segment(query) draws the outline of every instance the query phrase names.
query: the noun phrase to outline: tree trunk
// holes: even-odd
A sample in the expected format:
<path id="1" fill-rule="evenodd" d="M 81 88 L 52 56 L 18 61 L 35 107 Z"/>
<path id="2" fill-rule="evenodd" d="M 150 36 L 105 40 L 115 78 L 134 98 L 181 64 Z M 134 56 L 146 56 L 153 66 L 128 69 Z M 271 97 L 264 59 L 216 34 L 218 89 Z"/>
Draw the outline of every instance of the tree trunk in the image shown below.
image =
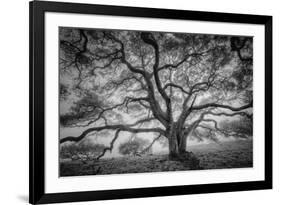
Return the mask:
<path id="1" fill-rule="evenodd" d="M 179 161 L 183 163 L 191 169 L 199 169 L 200 167 L 200 162 L 198 158 L 191 152 L 186 151 L 187 137 L 189 133 L 181 133 L 178 131 L 179 129 L 172 132 L 171 132 L 168 138 L 169 146 L 169 159 Z"/>
<path id="2" fill-rule="evenodd" d="M 183 136 L 179 139 L 182 139 L 180 140 L 179 149 L 179 153 L 181 154 L 186 152 L 186 144 L 187 136 Z"/>
<path id="3" fill-rule="evenodd" d="M 175 159 L 179 158 L 180 153 L 179 152 L 179 148 L 178 144 L 177 137 L 176 135 L 172 135 L 168 138 L 169 148 L 169 159 Z"/>

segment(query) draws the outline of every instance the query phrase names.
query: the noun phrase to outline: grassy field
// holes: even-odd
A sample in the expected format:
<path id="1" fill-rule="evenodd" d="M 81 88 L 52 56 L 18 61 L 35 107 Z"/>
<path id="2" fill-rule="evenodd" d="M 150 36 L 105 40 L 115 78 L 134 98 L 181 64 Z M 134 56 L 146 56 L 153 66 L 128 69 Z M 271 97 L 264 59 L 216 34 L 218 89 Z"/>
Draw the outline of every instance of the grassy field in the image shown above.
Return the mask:
<path id="1" fill-rule="evenodd" d="M 240 140 L 241 141 L 230 142 L 226 142 L 219 144 L 214 143 L 201 145 L 192 146 L 189 150 L 193 152 L 200 160 L 200 166 L 204 169 L 214 169 L 229 168 L 233 168 L 252 167 L 253 165 L 252 141 Z"/>
<path id="2" fill-rule="evenodd" d="M 252 149 L 252 141 L 241 140 L 241 141 L 224 142 L 219 144 L 214 143 L 195 145 L 187 148 L 193 153 L 188 160 L 182 161 L 176 161 L 168 160 L 168 155 L 153 155 L 142 157 L 127 157 L 115 158 L 101 159 L 98 161 L 89 161 L 85 162 L 75 161 L 61 161 L 60 166 L 60 176 L 70 176 L 93 175 L 113 174 L 130 173 L 156 172 L 171 171 L 210 169 L 237 168 L 241 168 L 252 167 L 253 163 L 252 158 L 253 158 Z M 199 159 L 199 167 L 196 160 L 193 156 L 193 154 Z"/>

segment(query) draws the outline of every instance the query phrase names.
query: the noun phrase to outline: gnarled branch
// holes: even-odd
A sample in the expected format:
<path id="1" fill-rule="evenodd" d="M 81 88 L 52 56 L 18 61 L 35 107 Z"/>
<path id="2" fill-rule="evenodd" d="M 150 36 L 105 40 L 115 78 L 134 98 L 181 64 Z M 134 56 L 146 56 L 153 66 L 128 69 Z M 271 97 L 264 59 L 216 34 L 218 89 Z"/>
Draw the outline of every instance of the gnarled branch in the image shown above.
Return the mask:
<path id="1" fill-rule="evenodd" d="M 98 160 L 105 155 L 106 152 L 109 151 L 111 152 L 113 148 L 114 144 L 118 137 L 121 130 L 119 128 L 116 132 L 114 137 L 110 143 L 110 146 L 103 149 L 103 152 L 97 157 L 97 161 Z"/>
<path id="2" fill-rule="evenodd" d="M 201 105 L 195 106 L 193 106 L 192 110 L 199 110 L 212 107 L 218 108 L 222 108 L 227 109 L 234 111 L 239 111 L 250 108 L 253 106 L 253 102 L 249 102 L 251 103 L 238 107 L 234 107 L 229 105 L 225 105 L 214 103 L 209 103 Z"/>
<path id="3" fill-rule="evenodd" d="M 61 139 L 59 143 L 63 143 L 69 141 L 76 142 L 80 141 L 86 137 L 89 134 L 96 131 L 97 132 L 104 130 L 118 130 L 125 131 L 133 133 L 139 133 L 154 132 L 163 133 L 161 134 L 165 135 L 165 131 L 158 127 L 154 128 L 133 128 L 134 125 L 135 127 L 138 123 L 142 123 L 144 121 L 143 120 L 130 124 L 125 125 L 121 124 L 113 125 L 109 125 L 97 127 L 90 128 L 81 133 L 78 137 L 69 136 Z"/>

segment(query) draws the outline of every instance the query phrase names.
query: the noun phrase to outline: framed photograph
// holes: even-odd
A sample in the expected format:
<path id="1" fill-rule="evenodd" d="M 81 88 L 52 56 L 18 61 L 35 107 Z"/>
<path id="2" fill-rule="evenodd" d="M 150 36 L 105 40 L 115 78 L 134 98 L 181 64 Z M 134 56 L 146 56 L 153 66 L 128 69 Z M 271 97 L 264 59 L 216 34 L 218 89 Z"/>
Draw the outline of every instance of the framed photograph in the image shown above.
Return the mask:
<path id="1" fill-rule="evenodd" d="M 35 204 L 131 198 L 266 189 L 272 189 L 272 16 L 161 9 L 34 1 L 30 3 L 30 203 Z"/>

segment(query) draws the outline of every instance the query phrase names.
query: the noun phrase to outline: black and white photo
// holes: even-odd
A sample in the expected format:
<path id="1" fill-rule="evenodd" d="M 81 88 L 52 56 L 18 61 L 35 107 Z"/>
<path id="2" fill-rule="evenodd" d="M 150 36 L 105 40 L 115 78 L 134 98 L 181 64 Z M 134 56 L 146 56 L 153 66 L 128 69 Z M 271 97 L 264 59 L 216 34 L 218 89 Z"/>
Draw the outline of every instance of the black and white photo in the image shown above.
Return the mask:
<path id="1" fill-rule="evenodd" d="M 193 33 L 163 32 L 104 29 L 69 27 L 59 27 L 59 163 L 59 173 L 60 177 L 71 176 L 177 171 L 222 169 L 237 168 L 253 168 L 253 163 L 253 105 L 253 36 L 222 35 Z"/>

